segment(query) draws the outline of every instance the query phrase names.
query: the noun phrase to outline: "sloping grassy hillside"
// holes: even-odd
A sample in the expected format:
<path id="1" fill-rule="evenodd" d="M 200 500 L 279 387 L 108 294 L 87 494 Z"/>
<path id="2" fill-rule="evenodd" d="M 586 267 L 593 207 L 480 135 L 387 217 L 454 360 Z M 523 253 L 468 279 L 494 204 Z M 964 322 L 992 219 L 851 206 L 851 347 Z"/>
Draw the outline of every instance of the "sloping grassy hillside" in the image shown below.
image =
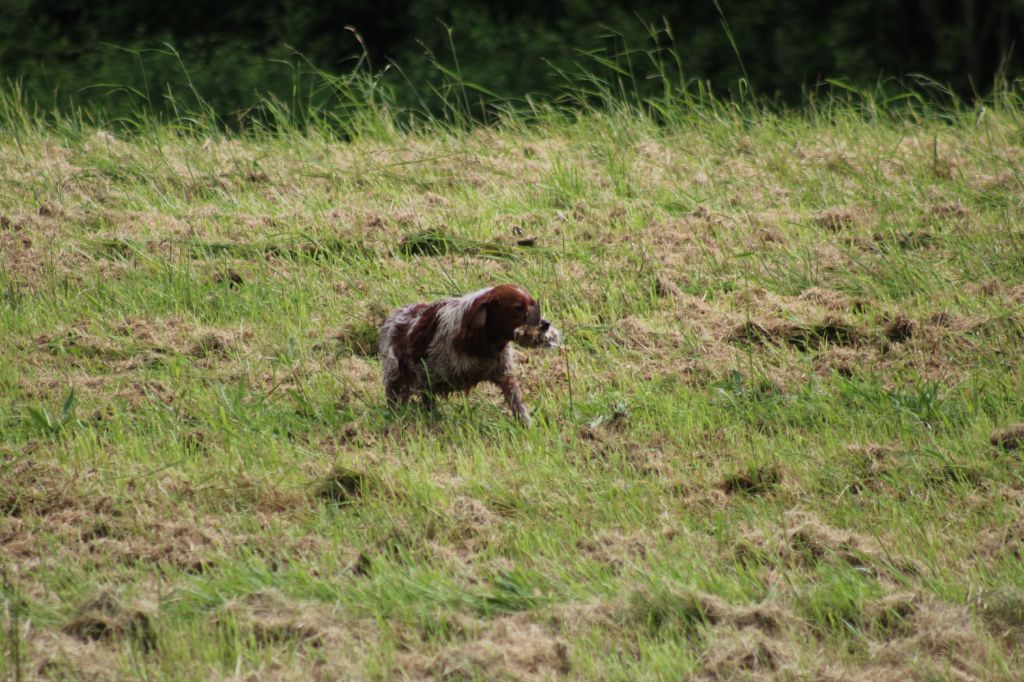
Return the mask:
<path id="1" fill-rule="evenodd" d="M 345 141 L 316 129 L 228 135 L 150 124 L 121 135 L 67 120 L 43 124 L 7 106 L 0 140 L 0 564 L 3 574 L 0 676 L 97 679 L 665 678 L 1015 679 L 1024 665 L 1019 647 L 1024 615 L 1024 426 L 1024 308 L 1024 120 L 1006 100 L 983 109 L 912 112 L 828 104 L 794 115 L 712 103 L 663 111 L 660 125 L 630 108 L 508 119 L 492 128 L 396 127 L 379 120 Z M 445 401 L 436 414 L 386 412 L 373 351 L 377 326 L 389 308 L 504 282 L 524 284 L 567 336 L 566 352 L 523 351 L 521 375 L 536 427 L 519 429 L 490 388 Z"/>

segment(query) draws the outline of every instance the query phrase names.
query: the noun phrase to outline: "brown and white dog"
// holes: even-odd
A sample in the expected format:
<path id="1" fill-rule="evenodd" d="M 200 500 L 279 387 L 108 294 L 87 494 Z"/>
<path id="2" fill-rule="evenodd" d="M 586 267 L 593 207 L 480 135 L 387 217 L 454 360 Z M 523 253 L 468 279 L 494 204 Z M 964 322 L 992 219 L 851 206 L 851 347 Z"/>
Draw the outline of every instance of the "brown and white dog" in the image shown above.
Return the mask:
<path id="1" fill-rule="evenodd" d="M 514 361 L 509 342 L 519 339 L 529 339 L 524 345 L 553 347 L 558 344 L 558 332 L 540 316 L 540 304 L 519 286 L 504 284 L 455 298 L 448 298 L 427 304 L 411 304 L 397 309 L 390 314 L 380 329 L 379 350 L 382 365 L 385 393 L 390 406 L 407 402 L 413 394 L 419 395 L 425 406 L 431 407 L 434 397 L 460 390 L 469 390 L 479 382 L 490 381 L 498 386 L 511 412 L 527 427 L 531 420 L 522 399 L 522 393 L 514 374 Z"/>

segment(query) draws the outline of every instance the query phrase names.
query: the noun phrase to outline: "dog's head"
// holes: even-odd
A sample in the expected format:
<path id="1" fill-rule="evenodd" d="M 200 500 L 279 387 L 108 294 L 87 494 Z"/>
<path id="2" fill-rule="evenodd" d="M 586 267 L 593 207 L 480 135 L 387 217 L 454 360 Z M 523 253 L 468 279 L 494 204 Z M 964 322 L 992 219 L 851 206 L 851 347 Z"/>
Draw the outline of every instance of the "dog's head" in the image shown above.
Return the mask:
<path id="1" fill-rule="evenodd" d="M 540 315 L 540 304 L 521 288 L 513 285 L 500 285 L 480 293 L 475 297 L 465 315 L 464 320 L 466 331 L 475 336 L 483 336 L 490 345 L 501 344 L 513 340 L 516 329 L 525 325 L 539 325 L 542 321 Z"/>

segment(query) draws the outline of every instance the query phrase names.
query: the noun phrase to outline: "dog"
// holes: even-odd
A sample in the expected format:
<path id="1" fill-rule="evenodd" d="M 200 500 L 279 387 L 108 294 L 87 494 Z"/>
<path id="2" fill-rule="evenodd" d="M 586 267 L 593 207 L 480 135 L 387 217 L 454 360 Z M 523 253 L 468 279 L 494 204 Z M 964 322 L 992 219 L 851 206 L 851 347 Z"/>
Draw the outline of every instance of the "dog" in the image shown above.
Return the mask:
<path id="1" fill-rule="evenodd" d="M 510 342 L 517 341 L 526 347 L 556 347 L 559 342 L 559 333 L 548 321 L 541 318 L 540 304 L 523 289 L 512 284 L 504 284 L 454 298 L 446 298 L 430 303 L 410 304 L 394 310 L 380 327 L 379 348 L 385 394 L 390 408 L 408 402 L 413 395 L 418 395 L 426 408 L 432 408 L 434 397 L 462 390 L 467 391 L 480 382 L 488 381 L 498 385 L 511 413 L 526 427 L 531 423 L 514 370 L 514 360 Z"/>

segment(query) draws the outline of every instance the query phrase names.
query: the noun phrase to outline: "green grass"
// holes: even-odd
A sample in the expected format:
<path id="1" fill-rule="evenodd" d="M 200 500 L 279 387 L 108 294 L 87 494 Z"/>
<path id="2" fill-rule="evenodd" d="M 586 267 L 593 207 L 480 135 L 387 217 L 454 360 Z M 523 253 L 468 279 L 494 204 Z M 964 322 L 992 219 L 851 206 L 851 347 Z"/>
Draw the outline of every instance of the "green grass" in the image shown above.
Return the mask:
<path id="1" fill-rule="evenodd" d="M 976 107 L 835 97 L 798 112 L 668 93 L 662 101 L 635 102 L 597 90 L 604 104 L 507 110 L 488 127 L 363 108 L 341 131 L 326 119 L 226 134 L 204 120 L 98 127 L 70 117 L 38 117 L 7 95 L 0 110 L 0 561 L 4 574 L 0 677 L 199 679 L 239 677 L 392 679 L 396 677 L 642 679 L 758 676 L 1013 680 L 1020 669 L 1024 482 L 1020 451 L 990 444 L 991 433 L 1024 420 L 1024 238 L 1020 100 L 1012 91 Z M 444 401 L 435 415 L 386 411 L 373 351 L 375 328 L 390 308 L 507 281 L 528 287 L 567 338 L 566 352 L 525 351 L 521 373 L 535 428 L 520 429 L 488 388 Z"/>

